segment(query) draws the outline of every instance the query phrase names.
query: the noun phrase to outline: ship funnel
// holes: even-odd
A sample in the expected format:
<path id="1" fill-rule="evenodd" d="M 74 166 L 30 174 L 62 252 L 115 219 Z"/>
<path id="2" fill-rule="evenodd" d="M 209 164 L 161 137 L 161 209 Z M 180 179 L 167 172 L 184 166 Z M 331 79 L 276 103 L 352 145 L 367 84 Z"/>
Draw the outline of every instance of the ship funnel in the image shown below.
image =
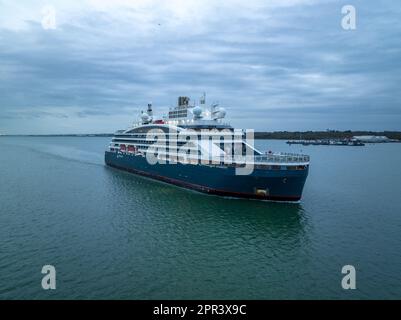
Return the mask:
<path id="1" fill-rule="evenodd" d="M 149 104 L 148 102 L 147 109 L 147 113 L 149 116 L 153 116 L 152 103 L 151 101 Z"/>
<path id="2" fill-rule="evenodd" d="M 187 107 L 189 104 L 190 98 L 185 96 L 180 96 L 178 99 L 178 106 L 180 106 Z"/>

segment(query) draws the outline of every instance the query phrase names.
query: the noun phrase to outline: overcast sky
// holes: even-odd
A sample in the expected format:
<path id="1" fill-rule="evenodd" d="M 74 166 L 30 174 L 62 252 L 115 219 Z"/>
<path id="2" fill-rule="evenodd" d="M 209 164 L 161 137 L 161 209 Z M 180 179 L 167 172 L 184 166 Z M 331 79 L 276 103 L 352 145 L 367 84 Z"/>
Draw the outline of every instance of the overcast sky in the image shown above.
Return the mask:
<path id="1" fill-rule="evenodd" d="M 58 1 L 0 0 L 0 134 L 85 133 L 110 132 L 127 127 L 135 120 L 140 109 L 149 101 L 153 102 L 156 113 L 164 113 L 170 105 L 176 104 L 177 95 L 188 95 L 197 101 L 205 90 L 208 102 L 219 101 L 227 110 L 227 117 L 234 126 L 268 131 L 338 129 L 401 130 L 401 6 L 399 0 L 356 1 L 312 0 L 231 0 L 224 1 L 206 0 L 114 0 Z M 356 30 L 344 30 L 341 25 L 342 16 L 341 9 L 346 3 L 356 7 Z M 55 12 L 55 26 L 50 19 L 43 20 L 53 8 Z"/>

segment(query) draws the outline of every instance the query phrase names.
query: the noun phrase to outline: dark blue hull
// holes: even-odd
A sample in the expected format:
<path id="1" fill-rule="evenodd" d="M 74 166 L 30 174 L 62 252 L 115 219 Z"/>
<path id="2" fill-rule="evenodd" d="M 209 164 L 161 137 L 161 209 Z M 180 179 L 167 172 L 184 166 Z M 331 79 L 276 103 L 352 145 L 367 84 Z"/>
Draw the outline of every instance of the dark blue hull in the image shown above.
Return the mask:
<path id="1" fill-rule="evenodd" d="M 303 189 L 308 173 L 308 167 L 302 170 L 277 170 L 255 169 L 252 174 L 243 176 L 235 174 L 235 168 L 231 167 L 182 164 L 160 164 L 152 165 L 148 163 L 145 157 L 124 153 L 110 152 L 106 150 L 105 157 L 105 162 L 109 166 L 183 187 L 210 194 L 242 198 L 247 198 L 263 200 L 286 201 L 300 201 Z M 261 194 L 259 190 L 266 190 L 266 193 Z"/>

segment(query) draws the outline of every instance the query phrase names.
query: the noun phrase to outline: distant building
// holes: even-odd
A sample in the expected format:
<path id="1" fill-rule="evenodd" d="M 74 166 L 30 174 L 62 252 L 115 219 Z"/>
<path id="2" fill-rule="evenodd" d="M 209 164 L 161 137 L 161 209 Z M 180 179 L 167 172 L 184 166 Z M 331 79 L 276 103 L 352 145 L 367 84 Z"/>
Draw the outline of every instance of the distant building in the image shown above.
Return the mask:
<path id="1" fill-rule="evenodd" d="M 371 136 L 367 135 L 365 136 L 354 136 L 353 139 L 358 140 L 362 142 L 369 143 L 383 143 L 392 141 L 387 137 L 385 136 Z"/>

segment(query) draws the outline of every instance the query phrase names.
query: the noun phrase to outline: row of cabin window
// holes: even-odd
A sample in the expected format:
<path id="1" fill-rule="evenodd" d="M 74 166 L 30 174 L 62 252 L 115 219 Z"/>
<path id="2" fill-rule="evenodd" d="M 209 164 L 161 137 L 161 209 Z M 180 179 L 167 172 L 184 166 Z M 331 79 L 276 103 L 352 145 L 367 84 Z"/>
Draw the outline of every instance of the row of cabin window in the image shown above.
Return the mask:
<path id="1" fill-rule="evenodd" d="M 148 146 L 141 146 L 133 145 L 135 146 L 139 149 L 143 149 L 146 150 L 150 147 Z M 178 149 L 166 147 L 166 152 L 170 152 L 170 150 L 175 151 L 179 151 L 179 149 L 177 148 Z M 114 147 L 119 147 L 119 144 L 115 144 Z M 198 154 L 201 155 L 201 151 L 198 150 Z M 190 152 L 188 149 L 187 153 L 190 154 Z M 180 146 L 176 146 L 178 147 Z"/>
<path id="2" fill-rule="evenodd" d="M 234 146 L 232 143 L 230 150 L 225 150 L 226 145 L 225 147 L 224 143 L 221 143 L 220 146 L 219 146 L 221 150 L 230 151 L 231 155 L 235 155 L 235 151 Z M 138 141 L 135 141 L 134 145 L 137 144 L 143 144 L 148 145 L 152 144 L 152 145 L 157 141 L 153 141 L 142 140 Z M 186 142 L 177 142 L 176 145 L 177 147 L 181 147 L 185 145 Z M 246 152 L 246 147 L 244 144 L 242 147 L 242 153 L 245 154 Z M 116 140 L 113 142 L 119 142 L 126 143 L 126 141 L 122 140 Z M 167 147 L 170 145 L 167 140 L 166 147 Z M 115 146 L 118 146 L 118 144 L 115 144 Z"/>
<path id="3" fill-rule="evenodd" d="M 173 111 L 168 112 L 170 113 L 169 114 L 170 117 L 176 115 L 183 115 L 183 114 L 187 115 L 188 113 L 186 109 L 183 110 Z"/>
<path id="4" fill-rule="evenodd" d="M 135 138 L 145 138 L 148 136 L 145 134 L 129 134 L 130 137 Z M 177 138 L 177 134 L 174 134 L 164 133 L 166 139 Z M 115 138 L 119 138 L 122 139 L 127 138 L 127 135 L 116 135 Z M 218 140 L 222 141 L 226 139 L 224 137 L 220 137 L 220 139 L 214 139 L 211 137 L 209 137 L 209 140 Z M 202 135 L 198 135 L 197 138 L 198 140 L 202 140 Z M 226 138 L 233 139 L 234 139 L 234 136 L 230 136 Z M 192 137 L 188 136 L 187 135 L 186 140 L 192 139 L 190 138 Z"/>
<path id="5" fill-rule="evenodd" d="M 144 140 L 128 141 L 124 140 L 114 140 L 114 142 L 125 143 L 130 143 L 135 145 L 136 144 L 141 144 L 152 145 L 158 141 L 156 140 L 152 141 Z M 182 146 L 186 144 L 187 143 L 183 141 L 180 141 L 176 142 L 176 145 L 181 147 Z M 166 141 L 166 146 L 170 145 L 169 141 Z M 118 144 L 115 145 L 118 146 Z"/>

